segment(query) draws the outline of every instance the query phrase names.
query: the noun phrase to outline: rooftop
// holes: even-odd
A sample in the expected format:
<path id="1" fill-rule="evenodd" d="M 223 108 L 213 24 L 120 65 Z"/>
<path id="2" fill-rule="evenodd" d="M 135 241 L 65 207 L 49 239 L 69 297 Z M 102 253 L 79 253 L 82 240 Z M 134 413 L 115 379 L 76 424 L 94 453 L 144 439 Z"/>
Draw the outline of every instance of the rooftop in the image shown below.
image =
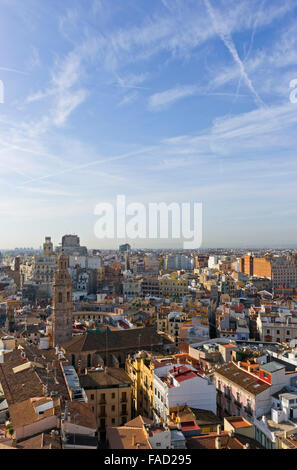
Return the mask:
<path id="1" fill-rule="evenodd" d="M 250 423 L 242 417 L 226 417 L 228 418 L 224 418 L 236 429 L 239 429 L 252 426 L 252 424 Z"/>
<path id="2" fill-rule="evenodd" d="M 234 363 L 227 363 L 220 367 L 215 370 L 214 374 L 217 374 L 223 377 L 236 384 L 241 388 L 247 391 L 253 395 L 257 395 L 262 392 L 268 389 L 270 385 L 257 377 L 236 366 Z"/>
<path id="3" fill-rule="evenodd" d="M 114 386 L 126 384 L 128 386 L 132 385 L 132 381 L 124 369 L 116 368 L 109 367 L 102 370 L 96 371 L 89 371 L 86 375 L 82 375 L 79 377 L 80 383 L 83 388 L 87 390 L 99 388 L 106 388 Z"/>
<path id="4" fill-rule="evenodd" d="M 285 366 L 278 363 L 279 362 L 273 361 L 264 365 L 261 365 L 261 369 L 263 369 L 268 372 L 270 372 L 272 373 L 285 368 Z"/>

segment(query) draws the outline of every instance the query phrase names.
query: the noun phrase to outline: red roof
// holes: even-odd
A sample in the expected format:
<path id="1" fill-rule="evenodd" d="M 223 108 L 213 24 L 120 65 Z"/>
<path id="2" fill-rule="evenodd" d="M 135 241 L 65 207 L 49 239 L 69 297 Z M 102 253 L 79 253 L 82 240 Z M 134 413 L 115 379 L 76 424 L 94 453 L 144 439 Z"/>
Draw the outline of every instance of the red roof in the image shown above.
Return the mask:
<path id="1" fill-rule="evenodd" d="M 175 367 L 169 371 L 172 373 L 175 379 L 179 382 L 181 382 L 193 378 L 197 377 L 197 373 L 196 373 L 186 366 L 185 365 L 181 365 L 183 366 Z"/>
<path id="2" fill-rule="evenodd" d="M 181 425 L 181 430 L 184 431 L 198 430 L 200 429 L 198 425 L 197 425 L 195 421 L 189 421 L 185 422 L 182 422 Z"/>

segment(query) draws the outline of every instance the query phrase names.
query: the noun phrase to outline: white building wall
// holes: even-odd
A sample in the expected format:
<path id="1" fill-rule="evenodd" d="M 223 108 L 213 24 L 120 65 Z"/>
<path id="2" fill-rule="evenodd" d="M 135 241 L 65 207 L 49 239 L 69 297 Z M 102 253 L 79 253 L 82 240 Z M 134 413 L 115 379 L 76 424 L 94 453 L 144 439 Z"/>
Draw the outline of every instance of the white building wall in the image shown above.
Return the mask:
<path id="1" fill-rule="evenodd" d="M 154 434 L 148 436 L 148 439 L 152 447 L 152 449 L 157 449 L 155 450 L 162 449 L 170 449 L 171 447 L 171 434 L 170 430 L 166 430 L 168 431 L 153 433 Z"/>
<path id="2" fill-rule="evenodd" d="M 216 387 L 209 379 L 198 376 L 181 382 L 174 381 L 175 387 L 168 387 L 167 384 L 161 381 L 160 377 L 167 376 L 168 372 L 175 366 L 171 364 L 155 370 L 155 380 L 154 382 L 156 387 L 160 392 L 163 391 L 163 403 L 155 394 L 155 403 L 162 410 L 163 416 L 168 413 L 166 409 L 187 404 L 187 405 L 195 408 L 199 408 L 212 411 L 216 414 Z M 187 365 L 190 369 L 195 371 L 194 367 Z M 180 367 L 180 364 L 175 364 L 176 367 Z"/>

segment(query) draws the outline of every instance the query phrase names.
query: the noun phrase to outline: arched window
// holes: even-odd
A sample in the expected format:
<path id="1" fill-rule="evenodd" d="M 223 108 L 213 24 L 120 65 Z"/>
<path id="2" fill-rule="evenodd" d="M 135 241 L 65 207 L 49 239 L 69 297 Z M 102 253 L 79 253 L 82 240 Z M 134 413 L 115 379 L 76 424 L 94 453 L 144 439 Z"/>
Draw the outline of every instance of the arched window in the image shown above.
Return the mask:
<path id="1" fill-rule="evenodd" d="M 59 292 L 58 297 L 58 302 L 61 303 L 62 303 L 63 299 L 63 297 L 62 292 Z"/>
<path id="2" fill-rule="evenodd" d="M 67 295 L 67 302 L 70 302 L 70 293 L 68 290 Z"/>

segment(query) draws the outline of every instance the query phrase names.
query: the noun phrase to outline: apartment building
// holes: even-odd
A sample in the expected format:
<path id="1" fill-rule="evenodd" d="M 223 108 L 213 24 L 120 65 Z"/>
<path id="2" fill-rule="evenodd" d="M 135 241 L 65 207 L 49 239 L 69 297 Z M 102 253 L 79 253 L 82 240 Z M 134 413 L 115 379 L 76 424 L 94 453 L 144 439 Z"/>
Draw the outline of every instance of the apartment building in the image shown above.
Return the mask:
<path id="1" fill-rule="evenodd" d="M 160 296 L 160 292 L 159 283 L 158 277 L 146 277 L 143 279 L 142 286 L 142 296 L 145 297 L 147 296 L 158 297 Z"/>
<path id="2" fill-rule="evenodd" d="M 135 278 L 133 277 L 131 278 L 128 277 L 124 279 L 122 283 L 123 287 L 123 294 L 124 296 L 129 298 L 140 297 L 142 296 L 142 287 L 143 279 L 141 278 Z"/>
<path id="3" fill-rule="evenodd" d="M 186 279 L 178 278 L 172 278 L 167 275 L 162 276 L 164 277 L 159 278 L 159 287 L 160 295 L 163 297 L 179 298 L 180 299 L 187 295 L 189 292 L 188 286 L 188 282 Z"/>
<path id="4" fill-rule="evenodd" d="M 154 365 L 152 359 L 152 355 L 144 351 L 142 351 L 134 355 L 128 356 L 126 363 L 126 371 L 132 381 L 132 408 L 134 416 L 140 414 L 148 418 L 152 418 L 153 416 L 154 396 L 153 391 L 154 369 Z"/>
<path id="5" fill-rule="evenodd" d="M 109 426 L 117 426 L 122 425 L 131 419 L 132 381 L 126 372 L 122 369 L 109 367 L 99 370 L 88 369 L 85 374 L 79 377 L 80 383 L 88 398 L 88 402 L 91 406 L 96 420 L 98 431 L 100 435 L 100 440 L 105 441 L 106 437 L 106 428 Z"/>
<path id="6" fill-rule="evenodd" d="M 221 416 L 227 415 L 238 416 L 242 416 L 248 420 L 256 418 L 270 412 L 272 404 L 272 395 L 287 386 L 295 386 L 297 378 L 297 373 L 287 372 L 285 365 L 273 361 L 263 365 L 255 363 L 246 363 L 240 362 L 237 364 L 233 362 L 228 363 L 214 370 L 214 378 L 217 389 L 217 398 L 218 414 Z"/>
<path id="7" fill-rule="evenodd" d="M 171 338 L 173 338 L 175 342 L 176 346 L 178 346 L 180 339 L 180 335 L 181 329 L 184 325 L 188 323 L 190 324 L 191 322 L 191 317 L 187 314 L 183 312 L 170 312 L 168 315 L 168 319 L 167 324 L 168 329 L 167 331 Z"/>
<path id="8" fill-rule="evenodd" d="M 297 312 L 292 311 L 288 308 L 280 307 L 276 309 L 270 309 L 266 307 L 266 309 L 262 308 L 258 314 L 256 321 L 256 325 L 258 334 L 261 341 L 268 341 L 281 343 L 284 342 L 289 342 L 293 339 L 297 338 Z"/>
<path id="9" fill-rule="evenodd" d="M 166 423 L 172 408 L 188 405 L 190 407 L 212 411 L 214 414 L 216 411 L 216 387 L 208 377 L 202 377 L 191 364 L 183 365 L 177 363 L 161 364 L 154 369 L 154 381 L 153 385 L 154 393 L 154 411 L 155 419 Z"/>
<path id="10" fill-rule="evenodd" d="M 297 286 L 297 264 L 293 258 L 285 257 L 255 257 L 249 254 L 240 259 L 240 271 L 251 276 L 267 278 L 271 279 L 272 283 L 272 287 L 277 287 L 281 286 L 289 288 L 293 288 Z"/>

